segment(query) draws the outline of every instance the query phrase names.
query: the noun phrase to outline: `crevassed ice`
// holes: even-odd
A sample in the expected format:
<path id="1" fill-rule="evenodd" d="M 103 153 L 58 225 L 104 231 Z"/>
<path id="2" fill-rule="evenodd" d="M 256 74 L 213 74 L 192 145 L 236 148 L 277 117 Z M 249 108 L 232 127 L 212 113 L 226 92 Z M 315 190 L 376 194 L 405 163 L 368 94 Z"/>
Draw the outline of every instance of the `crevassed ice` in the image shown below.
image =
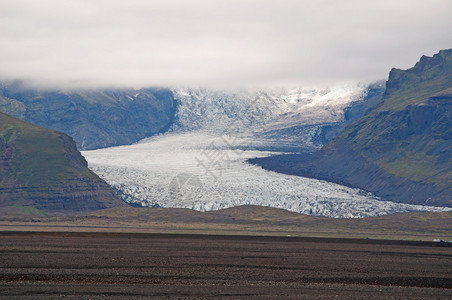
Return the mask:
<path id="1" fill-rule="evenodd" d="M 383 201 L 358 189 L 353 189 L 329 182 L 271 172 L 247 163 L 246 159 L 271 155 L 276 153 L 259 150 L 270 143 L 283 143 L 278 140 L 269 140 L 263 137 L 265 131 L 297 125 L 315 125 L 325 121 L 340 122 L 346 106 L 362 97 L 363 87 L 358 85 L 332 89 L 295 89 L 287 91 L 231 94 L 202 90 L 187 89 L 174 91 L 179 100 L 178 118 L 170 133 L 146 139 L 134 145 L 109 148 L 83 152 L 90 168 L 117 190 L 125 201 L 145 206 L 178 207 L 206 211 L 248 204 L 276 207 L 306 214 L 344 218 L 375 216 L 399 212 L 418 211 L 443 211 L 447 208 L 403 204 Z M 310 134 L 307 130 L 302 137 L 295 137 L 301 143 L 309 143 Z"/>

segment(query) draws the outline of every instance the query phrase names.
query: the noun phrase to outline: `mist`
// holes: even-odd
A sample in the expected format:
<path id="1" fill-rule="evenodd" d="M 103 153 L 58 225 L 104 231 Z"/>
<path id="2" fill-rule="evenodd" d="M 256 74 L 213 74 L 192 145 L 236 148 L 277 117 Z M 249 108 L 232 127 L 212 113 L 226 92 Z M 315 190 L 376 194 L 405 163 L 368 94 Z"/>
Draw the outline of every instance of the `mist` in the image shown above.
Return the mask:
<path id="1" fill-rule="evenodd" d="M 226 88 L 296 85 L 331 84 L 347 81 L 372 81 L 386 78 L 391 67 L 408 68 L 423 55 L 431 55 L 452 45 L 452 17 L 452 2 L 445 0 L 417 1 L 354 1 L 303 1 L 297 0 L 275 1 L 251 0 L 206 1 L 202 0 L 182 1 L 175 0 L 155 1 L 134 0 L 124 1 L 99 0 L 95 1 L 71 0 L 2 0 L 0 6 L 0 81 L 20 80 L 43 87 L 74 88 L 106 87 L 183 86 Z"/>

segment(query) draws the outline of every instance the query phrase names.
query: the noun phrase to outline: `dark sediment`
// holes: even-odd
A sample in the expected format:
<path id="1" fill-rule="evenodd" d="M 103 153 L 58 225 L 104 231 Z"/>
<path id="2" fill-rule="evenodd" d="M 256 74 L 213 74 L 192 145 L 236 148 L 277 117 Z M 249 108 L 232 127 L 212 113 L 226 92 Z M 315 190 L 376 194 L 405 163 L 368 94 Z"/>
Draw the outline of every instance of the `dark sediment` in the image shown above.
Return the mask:
<path id="1" fill-rule="evenodd" d="M 445 243 L 434 243 L 364 240 L 264 237 L 135 234 L 96 233 L 1 233 L 0 296 L 11 298 L 17 297 L 42 298 L 56 297 L 75 298 L 83 297 L 138 298 L 149 296 L 156 298 L 225 298 L 234 299 L 251 298 L 255 299 L 300 298 L 402 298 L 419 299 L 448 298 L 452 296 L 452 276 L 450 272 L 451 248 Z"/>

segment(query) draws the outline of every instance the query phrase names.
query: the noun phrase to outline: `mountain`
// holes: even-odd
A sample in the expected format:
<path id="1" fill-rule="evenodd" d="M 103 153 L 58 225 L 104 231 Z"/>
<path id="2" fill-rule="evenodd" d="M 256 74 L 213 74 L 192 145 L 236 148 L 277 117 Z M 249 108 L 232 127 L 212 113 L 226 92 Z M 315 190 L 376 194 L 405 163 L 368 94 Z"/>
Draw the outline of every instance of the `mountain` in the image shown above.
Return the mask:
<path id="1" fill-rule="evenodd" d="M 105 208 L 118 207 L 125 204 L 116 196 L 107 184 L 87 168 L 87 163 L 77 150 L 74 141 L 67 135 L 30 124 L 0 112 L 0 207 L 4 207 L 17 205 L 22 206 L 29 206 L 46 211 L 86 211 Z"/>
<path id="2" fill-rule="evenodd" d="M 152 88 L 138 89 L 84 90 L 45 90 L 29 88 L 19 82 L 0 84 L 0 111 L 7 113 L 39 126 L 66 133 L 75 140 L 78 148 L 82 150 L 94 149 L 134 143 L 146 137 L 154 135 L 167 130 L 172 122 L 176 109 L 176 102 L 171 91 L 167 89 Z"/>
<path id="3" fill-rule="evenodd" d="M 270 89 L 263 91 L 218 91 L 206 89 L 180 88 L 171 90 L 162 88 L 89 90 L 51 90 L 33 89 L 20 82 L 0 83 L 0 111 L 40 126 L 65 133 L 72 137 L 80 150 L 87 150 L 132 144 L 144 138 L 169 131 L 185 132 L 197 130 L 204 130 L 220 132 L 237 120 L 247 122 L 247 126 L 261 127 L 265 125 L 265 132 L 260 132 L 258 136 L 278 147 L 269 147 L 269 150 L 296 152 L 318 150 L 321 146 L 344 128 L 346 124 L 356 119 L 371 101 L 366 101 L 371 97 L 378 99 L 383 92 L 379 83 L 368 86 L 361 84 L 352 84 L 323 88 Z"/>
<path id="4" fill-rule="evenodd" d="M 329 182 L 271 172 L 247 163 L 247 159 L 272 155 L 279 149 L 298 149 L 311 151 L 321 143 L 322 128 L 339 129 L 347 122 L 371 104 L 365 102 L 370 94 L 366 86 L 348 85 L 328 89 L 324 88 L 310 89 L 301 88 L 285 91 L 262 91 L 253 95 L 241 94 L 237 97 L 223 92 L 200 90 L 179 90 L 174 94 L 179 103 L 174 125 L 168 132 L 142 141 L 133 145 L 100 149 L 82 152 L 92 170 L 113 187 L 124 201 L 137 206 L 148 206 L 170 208 L 188 208 L 201 211 L 208 211 L 248 204 L 281 208 L 310 215 L 343 218 L 365 217 L 412 211 L 443 211 L 441 207 L 425 206 L 381 201 L 372 194 Z M 362 107 L 355 110 L 356 104 Z"/>
<path id="5" fill-rule="evenodd" d="M 319 149 L 329 140 L 344 129 L 345 125 L 361 117 L 368 108 L 376 104 L 381 98 L 384 91 L 384 82 L 377 82 L 369 85 L 360 83 L 340 84 L 328 87 L 307 87 L 279 88 L 260 90 L 248 90 L 228 91 L 187 88 L 173 90 L 174 96 L 178 103 L 176 114 L 172 125 L 169 131 L 173 133 L 204 132 L 216 135 L 220 135 L 234 131 L 244 135 L 252 134 L 251 143 L 246 144 L 246 149 L 252 149 L 287 152 L 314 151 Z"/>
<path id="6" fill-rule="evenodd" d="M 285 173 L 327 180 L 354 187 L 358 187 L 374 193 L 386 200 L 415 204 L 442 206 L 452 207 L 452 54 L 452 49 L 443 50 L 431 57 L 423 56 L 415 66 L 407 70 L 392 69 L 386 84 L 386 90 L 382 100 L 363 117 L 350 125 L 341 133 L 324 146 L 321 151 L 311 155 L 293 155 L 254 159 L 250 161 L 269 169 Z"/>

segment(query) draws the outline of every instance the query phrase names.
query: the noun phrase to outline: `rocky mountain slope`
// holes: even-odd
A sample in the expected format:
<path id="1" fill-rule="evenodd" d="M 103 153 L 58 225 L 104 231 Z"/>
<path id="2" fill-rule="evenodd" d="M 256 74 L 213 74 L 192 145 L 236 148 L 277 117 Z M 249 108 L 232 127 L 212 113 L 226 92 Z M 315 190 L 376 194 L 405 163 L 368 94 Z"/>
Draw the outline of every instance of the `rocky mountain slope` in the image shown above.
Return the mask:
<path id="1" fill-rule="evenodd" d="M 270 169 L 291 174 L 323 179 L 371 191 L 385 199 L 404 203 L 443 206 L 452 207 L 452 49 L 441 51 L 432 57 L 423 56 L 413 68 L 406 70 L 392 69 L 386 84 L 386 90 L 382 101 L 361 118 L 323 147 L 321 151 L 312 155 L 293 155 L 254 159 L 253 162 Z"/>
<path id="2" fill-rule="evenodd" d="M 76 149 L 74 141 L 67 135 L 30 124 L 0 112 L 0 207 L 4 207 L 16 205 L 23 206 L 29 206 L 46 211 L 83 211 L 123 206 L 123 202 L 116 196 L 107 184 L 87 168 L 87 162 Z"/>
<path id="3" fill-rule="evenodd" d="M 263 91 L 217 91 L 205 89 L 141 89 L 79 90 L 75 91 L 31 89 L 19 82 L 0 83 L 0 111 L 40 126 L 68 134 L 76 141 L 78 149 L 87 150 L 131 144 L 144 138 L 168 131 L 186 132 L 196 130 L 204 130 L 220 132 L 238 120 L 243 121 L 245 127 L 255 126 L 261 137 L 278 145 L 270 150 L 294 151 L 318 149 L 328 140 L 342 130 L 349 121 L 357 119 L 372 101 L 367 101 L 371 98 L 380 99 L 382 92 L 381 82 L 369 86 L 352 84 L 330 88 L 298 88 L 290 90 L 278 89 L 270 89 Z M 266 132 L 261 132 L 264 124 Z"/>
<path id="4" fill-rule="evenodd" d="M 14 116 L 36 125 L 66 133 L 76 141 L 77 147 L 81 150 L 93 149 L 134 143 L 141 139 L 164 131 L 170 126 L 176 110 L 176 102 L 171 91 L 167 89 L 150 88 L 142 89 L 84 90 L 71 91 L 31 89 L 18 82 L 0 84 L 0 110 Z"/>

